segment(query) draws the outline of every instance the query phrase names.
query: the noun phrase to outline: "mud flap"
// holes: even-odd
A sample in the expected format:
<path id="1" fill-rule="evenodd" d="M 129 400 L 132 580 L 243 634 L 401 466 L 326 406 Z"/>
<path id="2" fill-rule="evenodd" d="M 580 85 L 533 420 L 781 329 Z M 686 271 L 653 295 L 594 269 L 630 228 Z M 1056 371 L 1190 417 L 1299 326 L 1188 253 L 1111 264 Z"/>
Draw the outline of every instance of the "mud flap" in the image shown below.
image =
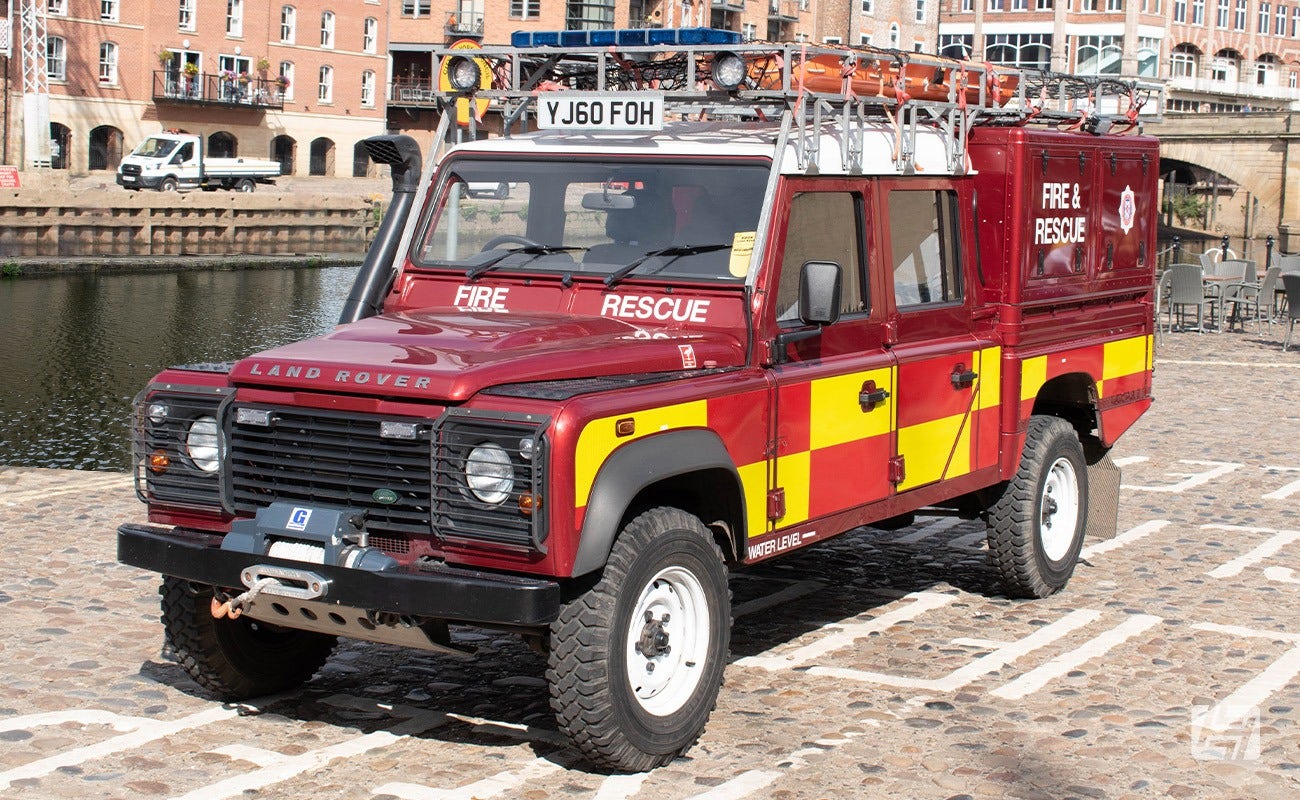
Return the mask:
<path id="1" fill-rule="evenodd" d="M 1118 513 L 1121 477 L 1121 470 L 1107 454 L 1087 467 L 1088 497 L 1088 515 L 1086 526 L 1085 538 L 1091 540 L 1101 540 L 1113 538 L 1117 534 L 1118 526 Z"/>

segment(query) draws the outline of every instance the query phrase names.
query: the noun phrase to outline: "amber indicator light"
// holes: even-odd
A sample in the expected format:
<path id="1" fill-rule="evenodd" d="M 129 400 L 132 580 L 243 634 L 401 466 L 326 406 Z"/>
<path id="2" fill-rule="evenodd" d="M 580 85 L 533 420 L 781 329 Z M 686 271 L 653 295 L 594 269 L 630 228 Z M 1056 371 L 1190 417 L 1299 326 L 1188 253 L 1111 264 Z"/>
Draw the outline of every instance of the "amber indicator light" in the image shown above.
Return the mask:
<path id="1" fill-rule="evenodd" d="M 149 469 L 153 472 L 159 474 L 167 470 L 170 465 L 170 459 L 164 451 L 160 450 L 156 450 L 149 455 L 148 463 Z"/>
<path id="2" fill-rule="evenodd" d="M 542 504 L 542 500 L 539 496 L 529 493 L 524 493 L 519 496 L 518 504 L 521 513 L 526 516 L 531 516 L 533 512 L 541 508 Z"/>
<path id="3" fill-rule="evenodd" d="M 635 422 L 634 418 L 625 418 L 616 421 L 615 426 L 616 435 L 620 437 L 631 435 L 635 433 Z"/>

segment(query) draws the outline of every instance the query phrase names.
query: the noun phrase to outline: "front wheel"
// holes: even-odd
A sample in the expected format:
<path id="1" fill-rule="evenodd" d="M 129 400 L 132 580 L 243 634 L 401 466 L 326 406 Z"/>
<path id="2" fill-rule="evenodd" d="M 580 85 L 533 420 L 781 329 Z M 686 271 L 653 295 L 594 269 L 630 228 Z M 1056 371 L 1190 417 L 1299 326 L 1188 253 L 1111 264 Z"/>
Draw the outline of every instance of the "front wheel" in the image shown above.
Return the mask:
<path id="1" fill-rule="evenodd" d="M 1049 416 L 1035 416 L 1030 419 L 1023 452 L 1017 472 L 990 509 L 988 541 L 990 554 L 1009 597 L 1045 598 L 1065 587 L 1073 572 L 1083 543 L 1088 510 L 1087 473 L 1083 449 L 1074 428 L 1065 420 Z"/>
<path id="2" fill-rule="evenodd" d="M 165 177 L 158 185 L 157 191 L 162 192 L 170 192 L 177 191 L 179 185 L 177 180 L 172 177 Z"/>
<path id="3" fill-rule="evenodd" d="M 159 591 L 166 638 L 180 665 L 193 680 L 224 700 L 242 700 L 293 688 L 307 681 L 325 662 L 338 640 L 333 636 L 284 628 L 245 617 L 215 619 L 211 612 L 213 588 L 165 576 Z"/>
<path id="4" fill-rule="evenodd" d="M 619 535 L 599 582 L 565 605 L 551 629 L 547 680 L 559 726 L 585 755 L 599 766 L 626 771 L 644 771 L 667 763 L 690 748 L 699 737 L 716 703 L 728 652 L 731 621 L 730 594 L 721 550 L 699 519 L 676 508 L 654 508 L 635 518 Z"/>

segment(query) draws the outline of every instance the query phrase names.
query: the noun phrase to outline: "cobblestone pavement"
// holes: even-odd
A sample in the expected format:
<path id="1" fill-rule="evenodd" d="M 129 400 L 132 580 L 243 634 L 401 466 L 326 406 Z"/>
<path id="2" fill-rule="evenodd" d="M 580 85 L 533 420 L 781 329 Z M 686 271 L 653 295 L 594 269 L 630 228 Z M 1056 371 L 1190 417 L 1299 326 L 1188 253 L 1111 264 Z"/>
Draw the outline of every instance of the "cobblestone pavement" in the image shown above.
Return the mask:
<path id="1" fill-rule="evenodd" d="M 689 757 L 647 775 L 609 776 L 582 770 L 556 734 L 547 706 L 541 660 L 514 638 L 457 632 L 484 655 L 468 663 L 377 645 L 346 643 L 306 689 L 246 706 L 225 706 L 206 697 L 176 666 L 161 657 L 155 577 L 114 563 L 114 526 L 143 516 L 124 475 L 0 468 L 0 526 L 6 554 L 0 573 L 0 798 L 234 798 L 631 798 L 1295 798 L 1300 792 L 1300 468 L 1300 352 L 1281 353 L 1277 328 L 1271 334 L 1171 335 L 1159 347 L 1157 407 L 1115 448 L 1124 472 L 1119 536 L 1088 543 L 1084 561 L 1065 593 L 1036 603 L 998 598 L 976 523 L 930 517 L 903 531 L 854 533 L 734 577 L 738 619 L 725 689 L 708 730 Z"/>

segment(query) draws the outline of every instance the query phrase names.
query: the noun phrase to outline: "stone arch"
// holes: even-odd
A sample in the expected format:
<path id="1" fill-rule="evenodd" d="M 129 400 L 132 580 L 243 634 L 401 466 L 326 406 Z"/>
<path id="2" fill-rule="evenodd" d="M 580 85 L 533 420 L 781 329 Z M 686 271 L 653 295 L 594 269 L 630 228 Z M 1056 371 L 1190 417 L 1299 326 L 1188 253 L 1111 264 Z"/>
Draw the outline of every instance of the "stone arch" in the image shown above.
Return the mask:
<path id="1" fill-rule="evenodd" d="M 70 149 L 72 136 L 69 127 L 57 122 L 50 122 L 51 154 L 51 169 L 69 169 L 71 150 Z"/>
<path id="2" fill-rule="evenodd" d="M 353 160 L 352 173 L 353 177 L 365 177 L 369 176 L 370 172 L 371 161 L 367 150 L 364 145 L 364 141 L 359 141 L 354 144 L 353 151 Z"/>
<path id="3" fill-rule="evenodd" d="M 124 137 L 122 131 L 113 126 L 105 125 L 91 129 L 88 139 L 88 170 L 116 170 L 122 159 Z"/>
<path id="4" fill-rule="evenodd" d="M 327 137 L 320 137 L 311 141 L 309 171 L 309 175 L 330 176 L 335 175 L 335 143 Z"/>
<path id="5" fill-rule="evenodd" d="M 274 137 L 270 143 L 270 158 L 280 163 L 282 175 L 295 175 L 296 150 L 297 144 L 293 137 L 282 134 Z"/>
<path id="6" fill-rule="evenodd" d="M 233 158 L 238 156 L 238 139 L 228 131 L 217 131 L 207 137 L 206 152 L 207 157 Z"/>

